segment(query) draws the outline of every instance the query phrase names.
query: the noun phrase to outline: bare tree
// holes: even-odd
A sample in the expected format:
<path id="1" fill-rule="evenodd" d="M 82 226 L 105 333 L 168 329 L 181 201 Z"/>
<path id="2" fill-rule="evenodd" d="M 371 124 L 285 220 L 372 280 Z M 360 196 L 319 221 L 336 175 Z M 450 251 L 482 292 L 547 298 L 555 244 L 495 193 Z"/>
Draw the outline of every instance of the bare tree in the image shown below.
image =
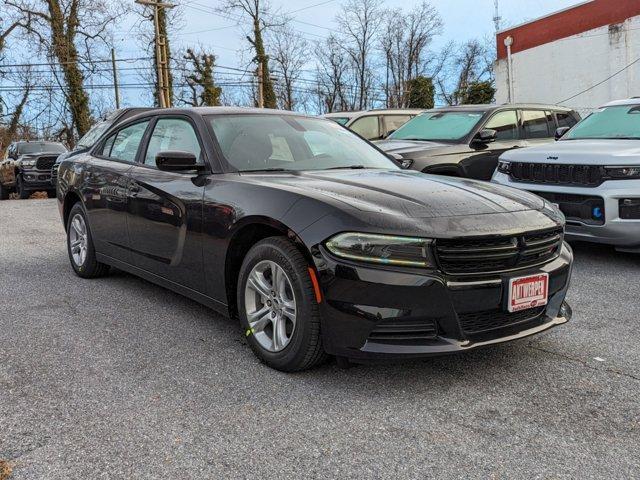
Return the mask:
<path id="1" fill-rule="evenodd" d="M 390 9 L 384 15 L 385 19 L 380 44 L 385 57 L 387 102 L 390 107 L 402 108 L 406 107 L 410 93 L 408 87 L 410 80 L 423 75 L 433 76 L 440 66 L 434 54 L 429 55 L 428 48 L 434 37 L 441 33 L 443 24 L 440 15 L 428 1 L 424 1 L 405 14 L 401 9 Z"/>
<path id="2" fill-rule="evenodd" d="M 104 2 L 99 0 L 5 0 L 6 5 L 10 6 L 21 15 L 24 29 L 35 37 L 45 49 L 46 53 L 57 59 L 64 78 L 67 99 L 75 127 L 79 136 L 83 136 L 91 126 L 91 118 L 88 98 L 84 85 L 84 76 L 80 62 L 91 62 L 93 55 L 98 44 L 106 45 L 110 27 L 124 10 L 114 10 Z"/>
<path id="3" fill-rule="evenodd" d="M 240 13 L 242 17 L 248 18 L 251 23 L 251 34 L 246 37 L 255 52 L 254 62 L 261 68 L 261 80 L 264 103 L 265 108 L 276 108 L 277 102 L 269 67 L 269 58 L 266 52 L 264 41 L 264 34 L 269 29 L 283 24 L 285 22 L 273 22 L 271 19 L 271 11 L 267 0 L 224 0 L 223 5 L 217 9 L 224 14 L 233 11 Z"/>
<path id="4" fill-rule="evenodd" d="M 457 79 L 455 85 L 447 85 L 442 77 L 438 79 L 438 84 L 440 88 L 442 97 L 447 104 L 452 105 L 458 104 L 464 99 L 470 84 L 482 81 L 493 82 L 491 57 L 488 46 L 477 39 L 473 39 L 459 46 L 456 53 L 451 56 L 452 65 L 448 66 L 448 77 Z"/>
<path id="5" fill-rule="evenodd" d="M 302 75 L 302 70 L 308 59 L 309 49 L 308 42 L 288 24 L 275 29 L 270 39 L 272 45 L 273 73 L 277 79 L 275 83 L 279 105 L 282 108 L 288 110 L 294 110 L 299 97 L 296 93 L 295 87 Z"/>
<path id="6" fill-rule="evenodd" d="M 352 105 L 348 99 L 346 83 L 348 77 L 349 61 L 344 50 L 335 36 L 331 35 L 323 42 L 319 43 L 316 48 L 317 68 L 316 78 L 317 84 L 320 111 L 328 113 L 336 111 L 344 111 L 352 109 Z"/>
<path id="7" fill-rule="evenodd" d="M 377 38 L 382 22 L 383 16 L 381 6 L 381 0 L 348 0 L 343 6 L 342 10 L 336 20 L 340 28 L 344 33 L 344 47 L 353 65 L 357 87 L 357 109 L 367 109 L 371 100 L 373 77 L 373 55 Z"/>
<path id="8" fill-rule="evenodd" d="M 215 85 L 214 78 L 215 55 L 204 52 L 197 53 L 192 49 L 188 48 L 184 56 L 185 64 L 184 78 L 186 86 L 188 90 L 188 96 L 182 98 L 182 101 L 188 105 L 195 106 L 219 106 L 222 89 Z"/>

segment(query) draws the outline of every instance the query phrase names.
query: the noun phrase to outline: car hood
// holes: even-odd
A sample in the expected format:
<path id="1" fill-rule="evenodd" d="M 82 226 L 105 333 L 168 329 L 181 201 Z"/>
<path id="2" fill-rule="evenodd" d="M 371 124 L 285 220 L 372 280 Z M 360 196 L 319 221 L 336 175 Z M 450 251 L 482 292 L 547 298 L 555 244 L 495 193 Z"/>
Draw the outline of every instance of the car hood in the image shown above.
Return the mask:
<path id="1" fill-rule="evenodd" d="M 606 140 L 563 140 L 549 144 L 518 150 L 511 150 L 504 153 L 500 158 L 504 160 L 527 162 L 538 162 L 564 164 L 599 165 L 638 164 L 640 160 L 640 140 Z"/>
<path id="2" fill-rule="evenodd" d="M 345 170 L 273 174 L 242 174 L 245 180 L 259 182 L 265 185 L 285 189 L 322 200 L 338 202 L 345 206 L 365 212 L 385 214 L 415 218 L 436 218 L 516 212 L 528 210 L 541 210 L 544 206 L 544 201 L 538 197 L 526 192 L 485 182 L 424 174 L 415 171 L 403 170 L 368 170 Z"/>
<path id="3" fill-rule="evenodd" d="M 440 148 L 449 146 L 449 144 L 427 141 L 397 140 L 390 139 L 377 142 L 375 142 L 379 148 L 386 152 L 399 154 L 403 156 L 407 154 Z"/>

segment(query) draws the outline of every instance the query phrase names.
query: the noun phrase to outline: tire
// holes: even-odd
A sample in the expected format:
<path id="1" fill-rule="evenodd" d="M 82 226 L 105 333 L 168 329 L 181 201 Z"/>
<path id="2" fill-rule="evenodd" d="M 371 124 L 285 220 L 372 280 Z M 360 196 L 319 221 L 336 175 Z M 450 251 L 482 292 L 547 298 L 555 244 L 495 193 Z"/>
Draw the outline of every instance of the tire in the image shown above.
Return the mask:
<path id="1" fill-rule="evenodd" d="M 1 184 L 0 185 L 0 200 L 8 200 L 9 198 L 10 193 L 9 189 Z"/>
<path id="2" fill-rule="evenodd" d="M 18 195 L 19 199 L 23 200 L 27 199 L 31 196 L 31 192 L 25 189 L 22 183 L 22 179 L 21 175 L 17 175 L 16 178 L 16 192 Z"/>
<path id="3" fill-rule="evenodd" d="M 106 275 L 109 271 L 109 266 L 97 261 L 93 241 L 84 210 L 81 204 L 78 201 L 71 209 L 68 219 L 67 226 L 67 248 L 70 261 L 75 273 L 82 278 L 97 278 Z M 79 240 L 79 236 L 84 239 L 84 254 L 76 250 L 72 245 L 73 241 Z M 80 235 L 83 229 L 79 226 L 84 225 L 84 235 Z M 78 223 L 74 223 L 77 219 Z"/>
<path id="4" fill-rule="evenodd" d="M 293 244 L 283 237 L 270 237 L 259 242 L 251 248 L 244 260 L 239 273 L 237 300 L 240 322 L 250 347 L 259 359 L 272 368 L 287 372 L 300 371 L 314 367 L 326 359 L 326 354 L 323 348 L 320 329 L 320 313 L 314 290 L 308 270 L 309 266 L 306 260 Z M 281 268 L 278 278 L 282 279 L 282 271 L 289 286 L 283 289 L 284 298 L 271 283 L 275 267 Z M 287 328 L 281 329 L 288 341 L 280 341 L 283 337 L 274 335 L 276 324 L 284 325 L 279 319 L 284 319 Z M 282 313 L 286 310 L 290 311 L 291 299 L 294 303 L 295 321 L 293 328 L 291 318 Z M 256 290 L 255 273 L 264 270 L 264 274 L 257 274 L 265 282 Z M 251 314 L 257 311 L 266 313 L 249 322 L 247 310 Z M 257 291 L 267 290 L 267 295 L 277 293 L 266 298 Z M 271 311 L 267 305 L 269 297 L 273 302 Z M 250 277 L 253 281 L 248 285 Z M 272 340 L 278 338 L 277 343 Z"/>
<path id="5" fill-rule="evenodd" d="M 48 190 L 47 193 L 47 197 L 51 199 L 52 198 L 56 198 L 57 195 L 55 190 Z"/>

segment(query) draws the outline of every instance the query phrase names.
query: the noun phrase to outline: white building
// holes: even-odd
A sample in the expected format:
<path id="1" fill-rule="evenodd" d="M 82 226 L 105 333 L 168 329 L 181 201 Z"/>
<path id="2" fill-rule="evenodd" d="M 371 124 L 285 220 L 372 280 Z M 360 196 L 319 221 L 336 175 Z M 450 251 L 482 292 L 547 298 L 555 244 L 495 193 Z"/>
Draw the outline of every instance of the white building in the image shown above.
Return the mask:
<path id="1" fill-rule="evenodd" d="M 527 23 L 499 32 L 496 37 L 498 57 L 495 66 L 497 103 L 526 102 L 560 104 L 573 108 L 584 115 L 608 101 L 640 95 L 640 0 L 591 0 Z"/>

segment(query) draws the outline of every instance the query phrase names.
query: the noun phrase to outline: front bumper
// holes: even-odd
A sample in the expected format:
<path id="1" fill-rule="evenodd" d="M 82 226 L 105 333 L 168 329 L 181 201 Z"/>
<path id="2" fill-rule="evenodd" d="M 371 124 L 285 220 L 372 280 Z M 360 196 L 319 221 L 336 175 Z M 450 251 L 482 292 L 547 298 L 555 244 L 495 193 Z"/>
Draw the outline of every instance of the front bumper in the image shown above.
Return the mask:
<path id="1" fill-rule="evenodd" d="M 323 341 L 327 353 L 359 360 L 409 358 L 460 352 L 497 343 L 505 342 L 536 334 L 566 322 L 571 318 L 571 308 L 564 302 L 571 275 L 573 255 L 569 246 L 564 244 L 559 256 L 545 265 L 505 273 L 452 277 L 441 273 L 410 269 L 392 269 L 362 265 L 337 259 L 321 248 L 314 254 L 324 298 L 321 304 Z M 549 273 L 549 301 L 547 306 L 517 314 L 508 314 L 505 307 L 509 278 L 542 272 Z"/>
<path id="2" fill-rule="evenodd" d="M 504 185 L 541 194 L 579 195 L 580 196 L 602 198 L 604 225 L 593 225 L 580 221 L 567 219 L 565 238 L 569 240 L 579 240 L 612 245 L 620 248 L 635 249 L 640 248 L 640 219 L 623 219 L 620 215 L 619 203 L 621 199 L 640 199 L 640 180 L 622 180 L 606 181 L 597 187 L 591 188 L 515 182 L 507 175 L 496 171 L 491 181 Z"/>
<path id="3" fill-rule="evenodd" d="M 35 170 L 24 170 L 21 174 L 23 188 L 27 190 L 48 190 L 52 189 L 51 178 L 51 171 Z"/>

